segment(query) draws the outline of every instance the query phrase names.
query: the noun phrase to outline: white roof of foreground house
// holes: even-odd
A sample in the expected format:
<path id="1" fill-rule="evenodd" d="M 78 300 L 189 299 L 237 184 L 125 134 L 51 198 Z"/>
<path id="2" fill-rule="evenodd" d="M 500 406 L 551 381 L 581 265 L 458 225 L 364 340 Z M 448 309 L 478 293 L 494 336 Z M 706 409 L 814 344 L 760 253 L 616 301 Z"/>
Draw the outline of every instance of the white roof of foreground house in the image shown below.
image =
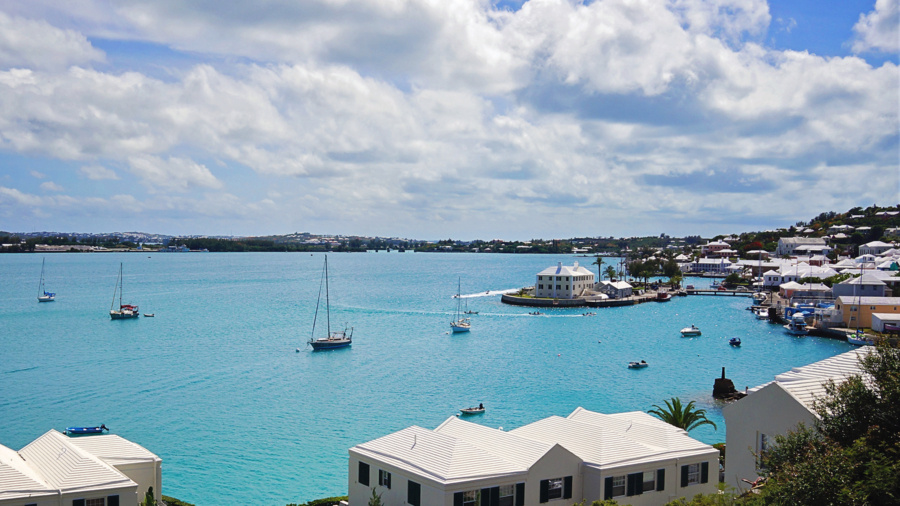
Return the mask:
<path id="1" fill-rule="evenodd" d="M 577 261 L 573 266 L 563 266 L 561 261 L 556 267 L 549 267 L 539 272 L 538 275 L 553 275 L 568 276 L 589 275 L 593 276 L 593 273 L 584 267 L 579 265 Z"/>
<path id="2" fill-rule="evenodd" d="M 83 489 L 101 490 L 137 486 L 137 484 L 95 456 L 73 444 L 73 440 L 55 430 L 51 430 L 35 440 L 18 452 L 25 461 L 40 472 L 46 483 L 53 488 L 67 492 Z"/>
<path id="3" fill-rule="evenodd" d="M 107 434 L 88 437 L 74 438 L 68 438 L 69 442 L 101 459 L 109 465 L 116 466 L 124 464 L 157 462 L 162 460 L 159 457 L 139 445 L 114 434 Z"/>
<path id="4" fill-rule="evenodd" d="M 31 468 L 19 454 L 10 448 L 0 445 L 0 494 L 0 500 L 38 497 L 46 495 L 56 495 L 56 490 L 46 484 L 38 472 Z"/>
<path id="5" fill-rule="evenodd" d="M 774 383 L 778 385 L 811 411 L 815 400 L 824 397 L 826 393 L 824 384 L 830 380 L 840 383 L 850 376 L 860 374 L 859 358 L 871 352 L 872 347 L 863 347 L 827 359 L 804 366 L 794 368 L 789 371 L 776 376 L 774 381 L 750 389 L 751 394 L 765 387 Z"/>
<path id="6" fill-rule="evenodd" d="M 416 426 L 412 426 L 402 430 L 356 446 L 350 450 L 394 466 L 405 471 L 426 476 L 440 483 L 447 484 L 485 478 L 518 474 L 528 472 L 526 467 L 491 453 L 461 438 L 433 431 Z"/>

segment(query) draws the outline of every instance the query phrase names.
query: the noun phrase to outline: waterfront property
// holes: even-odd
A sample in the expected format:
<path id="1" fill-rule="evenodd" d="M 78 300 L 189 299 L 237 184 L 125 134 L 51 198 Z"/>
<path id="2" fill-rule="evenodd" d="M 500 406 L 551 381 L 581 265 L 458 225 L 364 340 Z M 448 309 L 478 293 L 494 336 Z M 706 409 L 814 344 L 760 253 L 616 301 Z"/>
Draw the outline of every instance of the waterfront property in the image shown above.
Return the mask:
<path id="1" fill-rule="evenodd" d="M 563 266 L 561 261 L 556 267 L 550 267 L 539 272 L 536 276 L 534 291 L 535 297 L 542 298 L 572 299 L 582 295 L 594 286 L 594 274 L 576 261 L 572 267 Z"/>
<path id="2" fill-rule="evenodd" d="M 689 437 L 684 431 L 642 412 L 629 412 L 608 415 L 578 408 L 566 418 L 553 416 L 507 432 L 451 417 L 434 430 L 413 426 L 349 449 L 349 503 L 354 506 L 365 504 L 373 487 L 387 504 L 462 506 L 488 505 L 515 506 L 550 504 L 565 505 L 602 499 L 613 499 L 636 506 L 662 505 L 677 497 L 716 492 L 718 450 Z"/>
<path id="3" fill-rule="evenodd" d="M 774 443 L 776 435 L 783 435 L 796 428 L 799 422 L 811 427 L 816 418 L 813 408 L 815 400 L 825 395 L 825 383 L 830 380 L 840 383 L 851 375 L 859 373 L 859 358 L 870 351 L 871 347 L 863 347 L 777 375 L 773 381 L 751 389 L 746 397 L 724 407 L 722 411 L 727 426 L 725 476 L 726 484 L 745 489 L 749 487 L 742 479 L 753 481 L 759 477 L 764 465 L 759 459 Z"/>
<path id="4" fill-rule="evenodd" d="M 631 297 L 633 293 L 633 286 L 624 281 L 614 281 L 604 280 L 596 285 L 596 290 L 605 294 L 612 298 L 620 299 L 622 298 Z"/>
<path id="5" fill-rule="evenodd" d="M 835 298 L 842 296 L 884 297 L 889 295 L 886 291 L 887 285 L 874 274 L 866 273 L 859 277 L 848 279 L 833 286 L 833 291 Z"/>
<path id="6" fill-rule="evenodd" d="M 142 501 L 148 489 L 152 486 L 157 503 L 161 502 L 161 459 L 142 447 L 116 435 L 104 435 L 70 438 L 54 430 L 50 430 L 17 452 L 0 444 L 0 506 L 135 506 Z"/>
<path id="7" fill-rule="evenodd" d="M 865 297 L 842 296 L 836 299 L 834 310 L 836 313 L 834 316 L 841 319 L 846 327 L 853 328 L 857 327 L 866 328 L 871 328 L 872 324 L 872 314 L 878 313 L 885 314 L 900 314 L 900 297 Z"/>

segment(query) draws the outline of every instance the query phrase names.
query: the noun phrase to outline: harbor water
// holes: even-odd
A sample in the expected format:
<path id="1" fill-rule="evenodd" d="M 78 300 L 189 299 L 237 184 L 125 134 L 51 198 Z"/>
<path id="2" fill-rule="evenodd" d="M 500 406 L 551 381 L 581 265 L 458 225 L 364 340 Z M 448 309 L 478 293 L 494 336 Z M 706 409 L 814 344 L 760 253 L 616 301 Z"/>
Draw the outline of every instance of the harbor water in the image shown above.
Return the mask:
<path id="1" fill-rule="evenodd" d="M 163 493 L 201 505 L 247 504 L 276 506 L 347 493 L 347 448 L 411 425 L 433 428 L 463 407 L 484 403 L 486 413 L 470 420 L 492 427 L 514 428 L 551 415 L 565 416 L 578 406 L 601 412 L 645 411 L 673 396 L 696 401 L 719 427 L 694 430 L 692 436 L 709 443 L 724 442 L 726 429 L 719 406 L 711 400 L 712 383 L 724 367 L 739 389 L 771 381 L 775 374 L 847 351 L 848 343 L 823 338 L 787 336 L 781 327 L 752 318 L 749 297 L 678 296 L 670 302 L 604 309 L 541 309 L 545 316 L 528 316 L 534 309 L 503 305 L 497 292 L 533 284 L 537 272 L 560 261 L 569 266 L 577 260 L 596 272 L 591 259 L 560 255 L 379 253 L 329 255 L 332 331 L 354 326 L 352 348 L 313 353 L 308 347 L 324 255 L 304 253 L 130 253 L 46 255 L 45 281 L 48 291 L 58 293 L 55 303 L 36 302 L 42 255 L 0 254 L 0 444 L 17 450 L 49 429 L 105 423 L 113 432 L 142 445 L 163 458 Z M 156 317 L 111 321 L 108 314 L 120 263 L 124 262 L 124 302 Z M 458 277 L 469 309 L 474 311 L 471 333 L 449 334 L 449 322 L 455 315 Z M 702 337 L 681 338 L 678 330 L 693 323 L 702 329 Z M 651 366 L 637 371 L 626 368 L 630 360 L 646 360 Z M 740 349 L 727 345 L 731 336 L 743 339 Z M 699 288 L 709 282 L 688 278 Z"/>

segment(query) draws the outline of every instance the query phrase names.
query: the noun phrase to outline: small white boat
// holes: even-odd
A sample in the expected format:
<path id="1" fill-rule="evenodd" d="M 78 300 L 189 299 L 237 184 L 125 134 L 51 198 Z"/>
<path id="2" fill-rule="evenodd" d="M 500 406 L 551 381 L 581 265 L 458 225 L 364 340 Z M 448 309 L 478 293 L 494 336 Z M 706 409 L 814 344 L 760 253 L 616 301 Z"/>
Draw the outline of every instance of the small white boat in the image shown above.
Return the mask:
<path id="1" fill-rule="evenodd" d="M 639 361 L 641 362 L 629 362 L 628 367 L 628 368 L 633 369 L 640 369 L 645 368 L 649 366 L 649 364 L 643 360 Z"/>
<path id="2" fill-rule="evenodd" d="M 155 317 L 155 314 L 153 313 L 144 313 L 143 316 L 146 317 Z"/>
<path id="3" fill-rule="evenodd" d="M 767 299 L 767 295 L 765 293 L 761 292 L 755 292 L 752 296 L 753 299 L 757 301 L 762 301 L 766 299 Z"/>
<path id="4" fill-rule="evenodd" d="M 477 407 L 472 407 L 460 409 L 460 410 L 463 415 L 473 415 L 485 413 L 485 409 L 482 403 Z"/>
<path id="5" fill-rule="evenodd" d="M 753 312 L 755 313 L 756 319 L 761 320 L 768 320 L 769 316 L 768 314 L 768 310 L 764 308 L 761 308 Z"/>
<path id="6" fill-rule="evenodd" d="M 685 328 L 681 329 L 680 333 L 684 336 L 700 336 L 701 334 L 700 329 L 692 324 L 690 327 Z"/>
<path id="7" fill-rule="evenodd" d="M 852 336 L 848 336 L 847 341 L 848 343 L 859 346 L 874 346 L 874 340 L 868 337 L 862 332 L 858 332 Z"/>
<path id="8" fill-rule="evenodd" d="M 539 315 L 544 315 L 544 313 L 537 311 L 533 312 L 529 312 L 528 315 L 538 316 Z"/>
<path id="9" fill-rule="evenodd" d="M 808 335 L 808 327 L 802 314 L 797 313 L 790 319 L 789 323 L 783 326 L 787 333 L 797 336 L 803 336 Z"/>

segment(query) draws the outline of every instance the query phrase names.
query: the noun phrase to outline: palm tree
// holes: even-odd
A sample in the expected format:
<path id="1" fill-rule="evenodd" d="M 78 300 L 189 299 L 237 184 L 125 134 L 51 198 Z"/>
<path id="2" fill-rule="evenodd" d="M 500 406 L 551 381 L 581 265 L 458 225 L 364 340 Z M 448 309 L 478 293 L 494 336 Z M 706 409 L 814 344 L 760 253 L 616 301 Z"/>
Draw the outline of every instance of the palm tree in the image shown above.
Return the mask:
<path id="1" fill-rule="evenodd" d="M 657 405 L 653 405 L 654 409 L 647 412 L 655 415 L 665 422 L 684 430 L 689 431 L 706 424 L 711 425 L 717 430 L 716 424 L 706 418 L 706 410 L 694 408 L 694 401 L 690 401 L 687 405 L 682 405 L 680 398 L 676 397 L 665 401 L 666 408 L 662 408 Z"/>
<path id="2" fill-rule="evenodd" d="M 598 267 L 598 282 L 602 280 L 602 272 L 603 258 L 598 255 L 597 255 L 595 260 L 592 265 L 597 265 Z"/>
<path id="3" fill-rule="evenodd" d="M 615 267 L 611 265 L 610 265 L 606 267 L 605 273 L 608 279 L 612 280 L 612 279 L 617 277 L 617 275 Z"/>

